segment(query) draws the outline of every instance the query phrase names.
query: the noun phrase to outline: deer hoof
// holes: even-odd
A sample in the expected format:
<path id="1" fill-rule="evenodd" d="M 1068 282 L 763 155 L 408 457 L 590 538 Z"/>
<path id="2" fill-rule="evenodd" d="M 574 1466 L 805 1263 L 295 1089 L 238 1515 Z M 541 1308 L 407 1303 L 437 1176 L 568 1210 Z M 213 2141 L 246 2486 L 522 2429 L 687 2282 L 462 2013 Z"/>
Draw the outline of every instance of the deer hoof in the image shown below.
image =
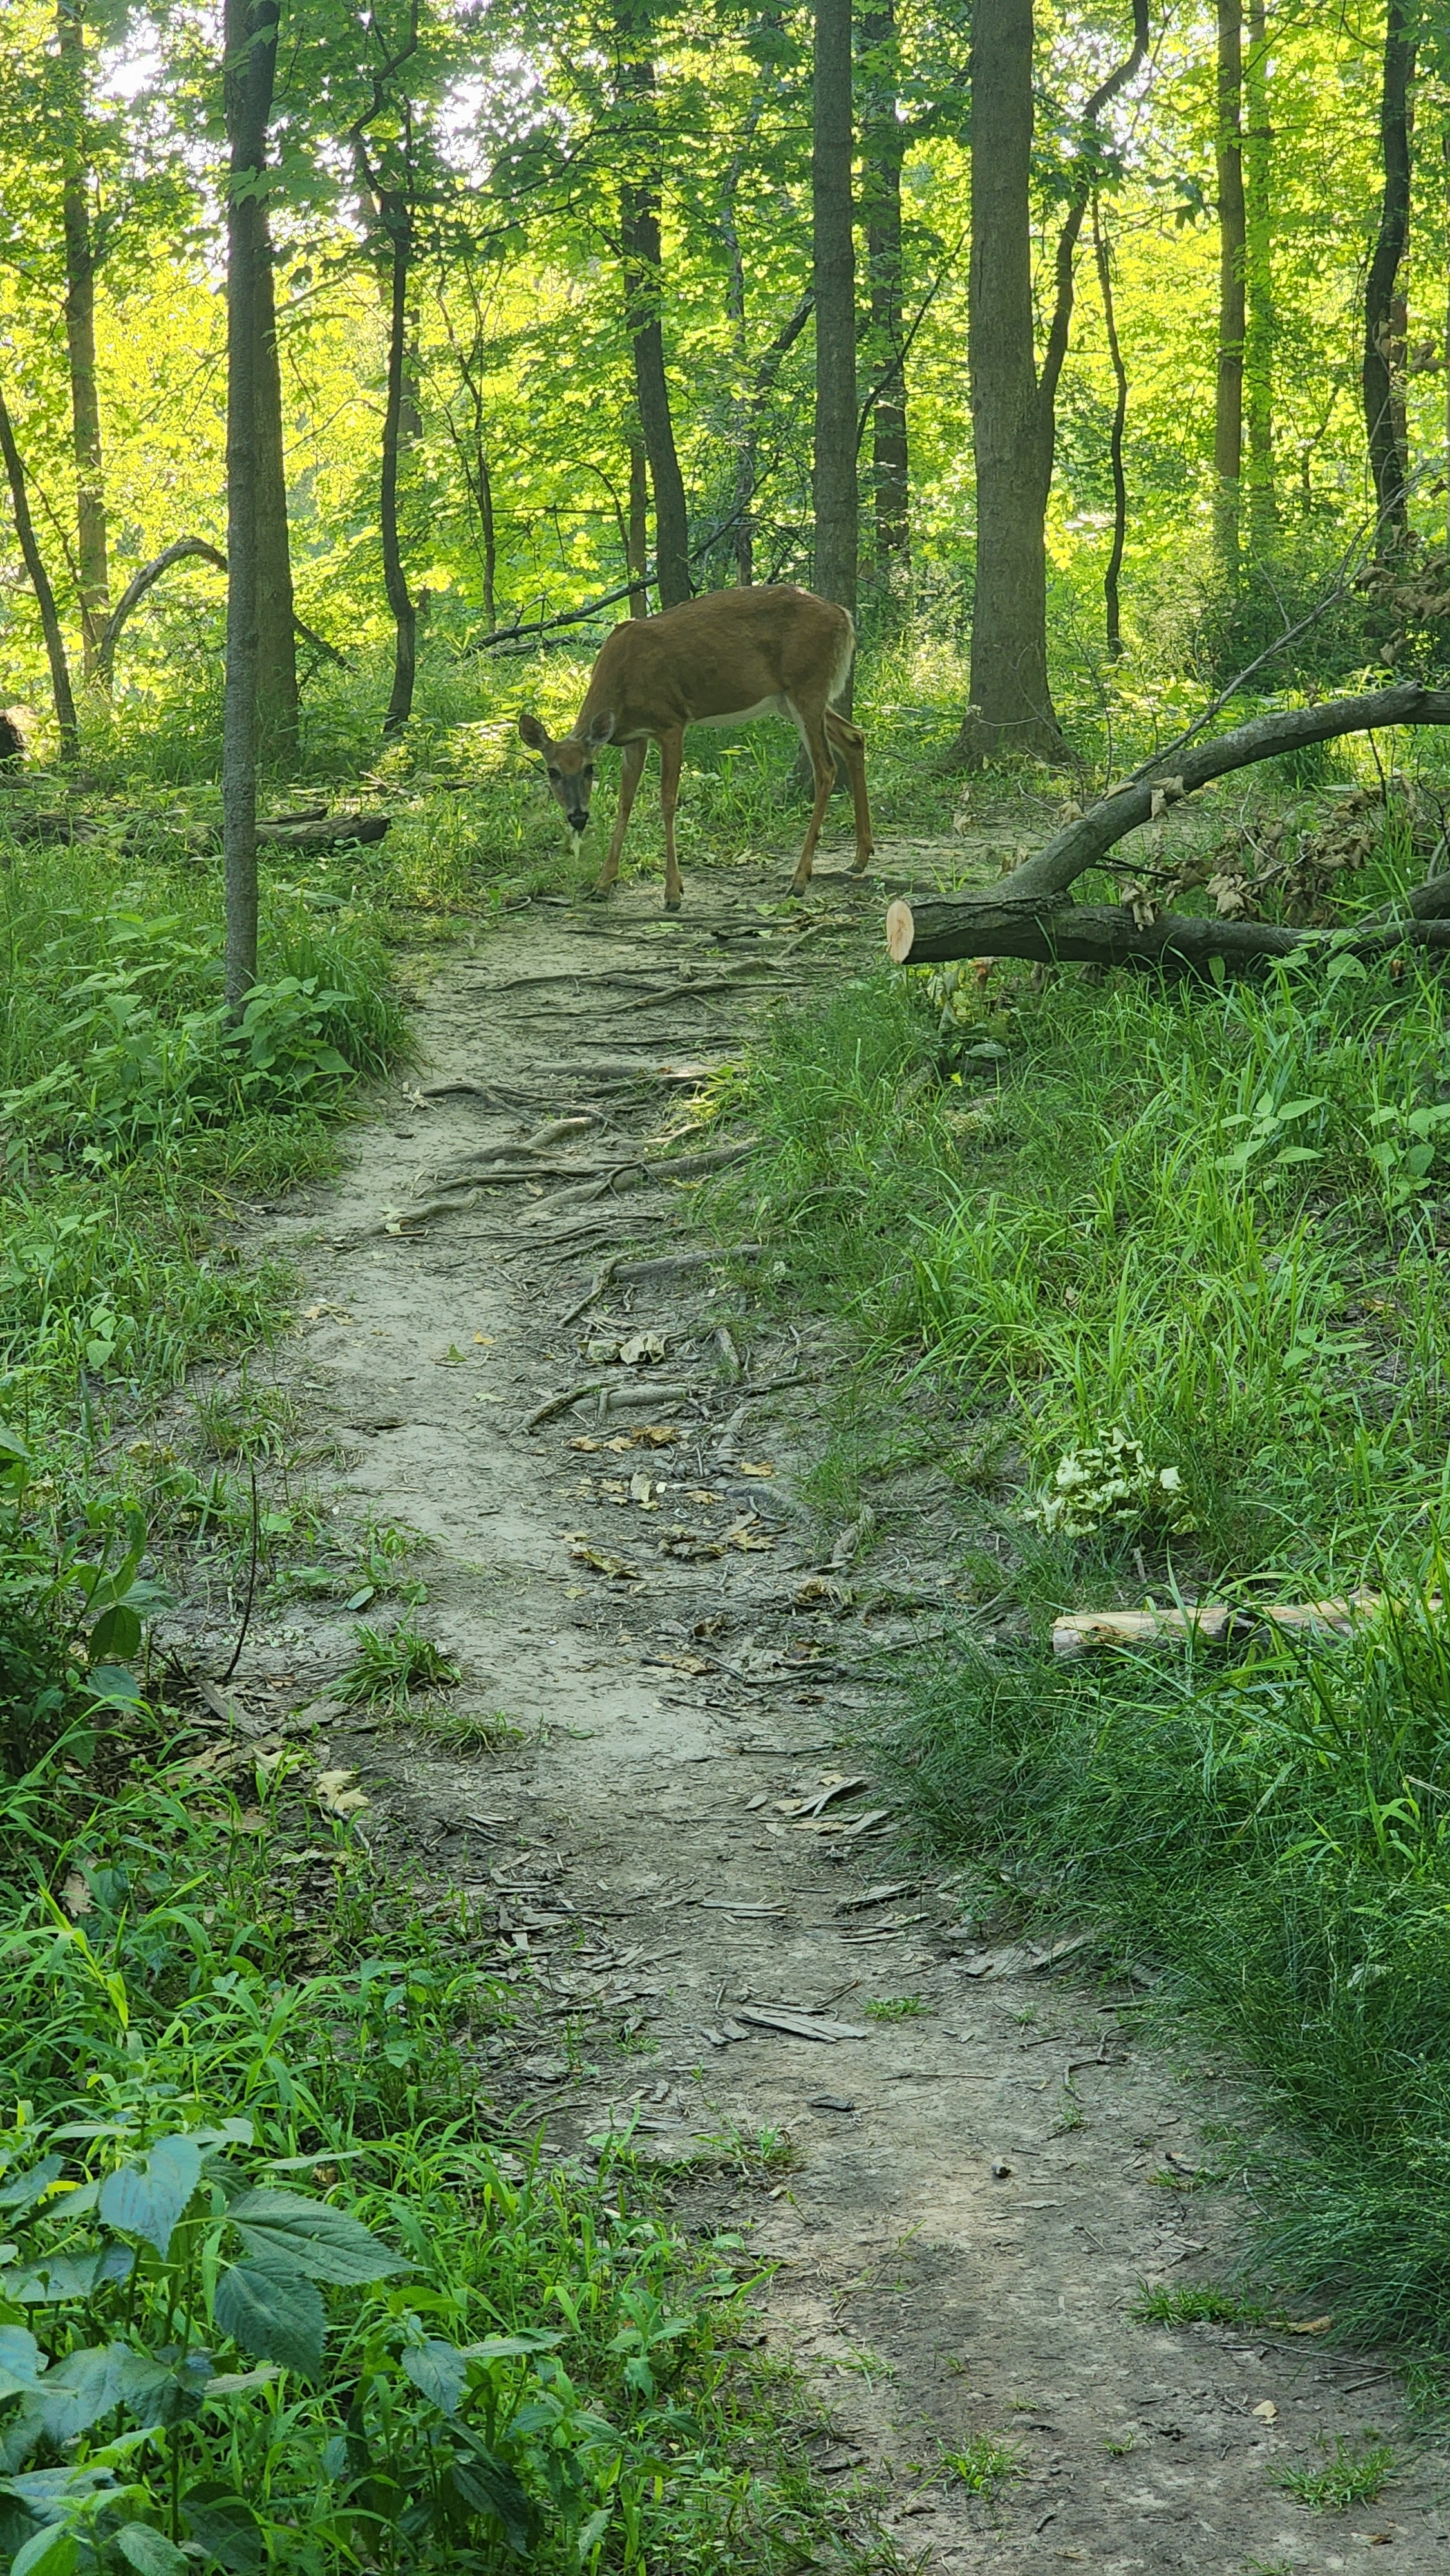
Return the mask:
<path id="1" fill-rule="evenodd" d="M 682 908 L 682 894 L 672 898 L 666 897 L 664 906 L 665 912 L 678 913 Z"/>
<path id="2" fill-rule="evenodd" d="M 587 890 L 584 899 L 590 902 L 606 901 L 614 892 L 614 882 L 602 880 Z"/>

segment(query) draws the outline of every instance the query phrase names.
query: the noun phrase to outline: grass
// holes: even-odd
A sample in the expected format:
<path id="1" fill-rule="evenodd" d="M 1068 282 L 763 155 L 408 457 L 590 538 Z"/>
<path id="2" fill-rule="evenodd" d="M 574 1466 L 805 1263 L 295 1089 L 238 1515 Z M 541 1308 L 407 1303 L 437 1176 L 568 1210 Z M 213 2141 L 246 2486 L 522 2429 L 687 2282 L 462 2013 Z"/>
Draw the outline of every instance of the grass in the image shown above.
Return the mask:
<path id="1" fill-rule="evenodd" d="M 869 2019 L 885 2022 L 891 2022 L 917 2018 L 924 2013 L 925 2007 L 920 1997 L 910 1996 L 895 1998 L 878 1998 L 867 2003 L 866 2012 Z"/>
<path id="2" fill-rule="evenodd" d="M 982 2435 L 959 2449 L 942 2451 L 941 2468 L 973 2493 L 991 2500 L 1004 2485 L 1021 2477 L 1025 2466 L 1025 2454 L 1021 2446 L 992 2435 Z"/>
<path id="3" fill-rule="evenodd" d="M 344 1706 L 398 1707 L 416 1693 L 454 1687 L 462 1678 L 461 1667 L 434 1642 L 423 1634 L 406 1618 L 388 1632 L 361 1623 L 354 1629 L 357 1651 L 332 1688 Z"/>
<path id="4" fill-rule="evenodd" d="M 714 1194 L 722 1235 L 759 1239 L 764 1293 L 844 1319 L 862 1360 L 816 1482 L 838 1511 L 869 1483 L 880 1527 L 891 1532 L 893 1467 L 932 1457 L 959 1497 L 958 1628 L 911 1699 L 888 1749 L 925 1836 L 960 1868 L 964 1909 L 990 1914 L 1009 1872 L 1021 1917 L 1093 1926 L 1108 1957 L 1164 1970 L 1154 2011 L 1204 2036 L 1255 2082 L 1276 2144 L 1254 2182 L 1268 2213 L 1254 2260 L 1275 2291 L 1313 2296 L 1341 2336 L 1391 2342 L 1436 2379 L 1450 2328 L 1450 2243 L 1442 2218 L 1450 2166 L 1450 1637 L 1440 1616 L 1450 1447 L 1450 1319 L 1443 1254 L 1450 1218 L 1450 1018 L 1440 980 L 1410 964 L 1358 974 L 1278 973 L 1253 986 L 1167 991 L 1142 979 L 1002 976 L 993 995 L 882 973 L 778 1021 L 718 1099 L 749 1114 L 760 1152 Z M 1193 1597 L 1310 1600 L 1365 1583 L 1394 1605 L 1344 1639 L 1262 1634 L 1230 1655 L 1204 1646 L 1057 1660 L 1045 1632 L 1060 1609 Z M 1407 865 L 1392 816 L 1350 905 L 1378 900 Z M 969 1626 L 973 1597 L 1011 1624 L 983 1645 Z M 907 1408 L 917 1429 L 916 1458 L 902 1461 L 893 1428 Z"/>
<path id="5" fill-rule="evenodd" d="M 1200 2323 L 1231 2324 L 1257 2328 L 1270 2321 L 1273 2313 L 1266 2304 L 1214 2284 L 1144 2285 L 1130 2311 L 1138 2321 L 1174 2326 Z"/>
<path id="6" fill-rule="evenodd" d="M 1392 2449 L 1367 2429 L 1360 2444 L 1345 2435 L 1337 2437 L 1331 2453 L 1327 2449 L 1323 2467 L 1287 2472 L 1278 2482 L 1295 2500 L 1315 2510 L 1343 2510 L 1354 2504 L 1377 2501 L 1397 2464 Z"/>

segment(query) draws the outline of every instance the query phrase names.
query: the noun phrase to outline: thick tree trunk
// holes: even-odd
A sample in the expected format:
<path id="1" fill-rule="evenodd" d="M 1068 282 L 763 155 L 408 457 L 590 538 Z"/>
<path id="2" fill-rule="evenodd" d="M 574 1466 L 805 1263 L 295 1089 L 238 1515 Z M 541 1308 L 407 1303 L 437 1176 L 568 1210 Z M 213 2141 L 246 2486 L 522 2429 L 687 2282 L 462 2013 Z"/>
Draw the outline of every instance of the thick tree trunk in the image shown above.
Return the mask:
<path id="1" fill-rule="evenodd" d="M 412 210 L 405 191 L 384 189 L 379 196 L 380 219 L 390 252 L 388 372 L 383 431 L 380 520 L 385 590 L 395 626 L 394 673 L 383 729 L 386 738 L 400 732 L 411 716 L 416 667 L 417 606 L 409 591 L 403 566 L 398 511 L 399 464 L 407 426 L 408 295 L 412 245 Z"/>
<path id="2" fill-rule="evenodd" d="M 62 165 L 62 217 L 66 279 L 64 316 L 71 391 L 72 439 L 76 476 L 79 597 L 83 639 L 83 669 L 87 680 L 97 672 L 99 641 L 109 605 L 107 529 L 94 319 L 95 251 L 90 219 L 86 133 L 85 0 L 57 0 L 57 38 L 64 85 L 65 138 Z"/>
<path id="3" fill-rule="evenodd" d="M 852 172 L 853 143 L 852 24 L 850 0 L 816 0 L 814 29 L 812 191 L 813 215 L 813 287 L 816 323 L 816 379 L 813 480 L 814 539 L 812 584 L 818 594 L 856 612 L 858 579 L 856 328 Z"/>
<path id="4" fill-rule="evenodd" d="M 976 767 L 1016 752 L 1058 759 L 1063 751 L 1047 674 L 1044 516 L 1052 457 L 1043 458 L 1035 356 L 1029 185 L 1033 118 L 1033 25 L 1031 0 L 977 0 L 972 26 L 972 233 L 969 279 L 969 364 L 975 472 L 976 546 L 969 705 L 953 753 L 959 764 Z"/>
<path id="5" fill-rule="evenodd" d="M 1164 774 L 1135 776 L 1062 829 L 1000 885 L 983 895 L 946 899 L 916 907 L 895 903 L 888 917 L 888 947 L 896 963 L 921 963 L 974 954 L 1088 954 L 1088 949 L 1042 948 L 1042 939 L 1085 938 L 1093 955 L 1105 955 L 1097 908 L 1072 904 L 1069 887 L 1137 827 L 1205 784 L 1260 761 L 1350 733 L 1411 724 L 1450 725 L 1450 693 L 1410 683 L 1263 717 L 1155 764 Z M 1212 933 L 1228 956 L 1238 934 L 1264 934 L 1265 925 L 1191 921 L 1192 938 L 1201 946 Z M 1124 931 L 1116 908 L 1110 912 L 1119 951 L 1133 927 L 1130 913 Z M 1291 942 L 1302 934 L 1273 932 Z"/>
<path id="6" fill-rule="evenodd" d="M 638 440 L 631 440 L 629 450 L 629 481 L 626 541 L 626 569 L 630 582 L 629 613 L 632 618 L 644 618 L 650 614 L 647 581 L 648 559 L 648 489 L 646 452 Z"/>
<path id="7" fill-rule="evenodd" d="M 226 1000 L 237 1016 L 256 977 L 258 914 L 256 815 L 257 753 L 258 579 L 257 538 L 258 456 L 257 350 L 264 238 L 256 183 L 263 166 L 274 81 L 279 0 L 224 0 L 224 98 L 229 150 L 227 229 L 228 396 L 227 407 L 228 601 L 222 781 Z"/>
<path id="8" fill-rule="evenodd" d="M 1273 282 L 1273 138 L 1269 93 L 1269 45 L 1264 0 L 1247 0 L 1248 47 L 1244 67 L 1246 119 L 1244 166 L 1245 186 L 1245 239 L 1244 400 L 1248 452 L 1247 491 L 1250 534 L 1259 546 L 1268 543 L 1276 518 L 1273 439 L 1275 313 Z"/>
<path id="9" fill-rule="evenodd" d="M 1399 275 L 1408 241 L 1410 206 L 1410 98 L 1416 59 L 1415 0 L 1388 0 L 1381 105 L 1380 130 L 1384 182 L 1380 223 L 1366 278 L 1362 387 L 1368 451 L 1378 508 L 1380 551 L 1391 551 L 1407 535 L 1407 457 L 1403 424 L 1403 357 L 1396 382 L 1396 342 L 1403 349 L 1404 317 L 1398 291 Z"/>
<path id="10" fill-rule="evenodd" d="M 1216 481 L 1214 509 L 1215 550 L 1222 573 L 1232 582 L 1238 574 L 1243 433 L 1243 387 L 1245 319 L 1245 208 L 1243 174 L 1241 0 L 1217 0 L 1217 114 L 1216 155 L 1220 259 L 1218 349 L 1215 407 L 1214 462 Z"/>
<path id="11" fill-rule="evenodd" d="M 257 688 L 258 757 L 261 767 L 286 772 L 296 769 L 300 754 L 299 706 L 280 376 L 276 328 L 273 248 L 265 206 L 259 215 L 256 360 L 257 442 L 258 673 Z"/>
<path id="12" fill-rule="evenodd" d="M 54 595 L 38 545 L 29 506 L 25 475 L 4 393 L 0 391 L 0 453 L 9 486 L 21 553 L 36 597 L 51 676 L 52 690 L 63 759 L 73 759 L 79 752 L 78 725 L 64 641 Z"/>
<path id="13" fill-rule="evenodd" d="M 1115 386 L 1115 402 L 1110 434 L 1110 462 L 1114 499 L 1112 544 L 1104 578 L 1106 639 L 1109 656 L 1117 660 L 1123 652 L 1119 584 L 1126 537 L 1127 499 L 1124 460 L 1124 436 L 1128 391 L 1128 382 L 1118 337 L 1112 284 L 1110 247 L 1095 192 L 1092 209 L 1094 249 L 1104 315 L 1105 330 Z"/>
<path id="14" fill-rule="evenodd" d="M 887 589 L 900 588 L 909 570 L 909 452 L 902 302 L 903 275 L 901 173 L 908 131 L 897 114 L 899 55 L 894 0 L 885 0 L 885 5 L 869 9 L 862 22 L 867 107 L 863 115 L 863 193 L 870 300 L 870 366 L 877 385 L 872 407 L 872 483 L 874 564 L 877 577 Z"/>
<path id="15" fill-rule="evenodd" d="M 628 170 L 621 193 L 621 228 L 626 330 L 632 346 L 637 404 L 654 494 L 657 580 L 661 607 L 677 605 L 691 596 L 687 507 L 675 440 L 664 354 L 662 319 L 661 183 L 653 53 L 654 26 L 649 0 L 621 0 L 616 13 L 619 97 L 629 116 L 624 146 Z"/>

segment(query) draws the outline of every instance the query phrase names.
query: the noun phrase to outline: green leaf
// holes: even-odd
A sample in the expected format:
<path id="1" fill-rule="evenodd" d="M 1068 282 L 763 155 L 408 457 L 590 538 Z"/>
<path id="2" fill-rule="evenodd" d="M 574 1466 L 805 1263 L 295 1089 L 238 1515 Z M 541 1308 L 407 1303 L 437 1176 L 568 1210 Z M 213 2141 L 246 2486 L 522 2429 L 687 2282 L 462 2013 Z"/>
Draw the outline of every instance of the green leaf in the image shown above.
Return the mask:
<path id="1" fill-rule="evenodd" d="M 256 2189 L 234 2199 L 228 2213 L 239 2230 L 248 2254 L 261 2261 L 278 2261 L 313 2278 L 347 2286 L 371 2282 L 414 2267 L 407 2260 L 388 2251 L 360 2221 L 324 2202 L 291 2192 Z"/>
<path id="2" fill-rule="evenodd" d="M 401 2358 L 403 2372 L 418 2390 L 448 2415 L 455 2414 L 467 2389 L 467 2366 L 463 2354 L 447 2341 L 429 2339 L 420 2347 L 404 2348 Z"/>
<path id="3" fill-rule="evenodd" d="M 475 2445 L 467 2461 L 455 2458 L 448 2476 L 458 2496 L 471 2511 L 488 2513 L 501 2524 L 508 2548 L 522 2557 L 532 2548 L 537 2522 L 536 2512 L 514 2472 L 481 2444 Z"/>
<path id="4" fill-rule="evenodd" d="M 142 2576 L 188 2576 L 190 2563 L 184 2553 L 150 2525 L 131 2523 L 122 2527 L 114 2536 L 114 2544 L 124 2560 Z"/>
<path id="5" fill-rule="evenodd" d="M 254 2513 L 238 2494 L 210 2480 L 192 2487 L 181 2499 L 181 2512 L 192 2535 L 230 2576 L 254 2576 L 263 2565 L 265 2554 L 261 2531 Z"/>
<path id="6" fill-rule="evenodd" d="M 201 2155 L 193 2139 L 183 2134 L 157 2140 L 143 2167 L 127 2166 L 106 2177 L 100 2196 L 101 2216 L 112 2226 L 128 2234 L 139 2235 L 165 2260 L 173 2233 L 198 2186 L 201 2175 Z"/>
<path id="7" fill-rule="evenodd" d="M 21 2304 L 54 2304 L 90 2296 L 105 2283 L 127 2279 L 136 2264 L 133 2248 L 114 2242 L 89 2254 L 47 2256 L 27 2266 L 0 2274 L 0 2285 L 8 2298 Z"/>
<path id="8" fill-rule="evenodd" d="M 28 2331 L 16 2325 L 0 2325 L 0 2398 L 29 2393 L 37 2387 L 44 2365 L 39 2345 Z"/>
<path id="9" fill-rule="evenodd" d="M 36 2204 L 62 2172 L 64 2159 L 58 2155 L 50 2155 L 24 2175 L 9 2183 L 0 2192 L 0 2209 L 14 2213 L 24 2212 Z"/>
<path id="10" fill-rule="evenodd" d="M 51 2440 L 60 2446 L 78 2437 L 115 2408 L 121 2399 L 123 2366 L 130 2356 L 127 2346 L 89 2347 L 72 2352 L 48 2371 L 27 2412 L 38 2417 Z"/>
<path id="11" fill-rule="evenodd" d="M 315 2377 L 321 2365 L 326 2321 L 321 2297 L 311 2281 L 298 2272 L 271 2268 L 257 2261 L 234 2264 L 219 2277 L 212 2310 L 218 2328 L 249 2354 Z"/>
<path id="12" fill-rule="evenodd" d="M 72 2576 L 78 2564 L 78 2545 L 69 2532 L 59 2526 L 49 2526 L 36 2533 L 24 2544 L 11 2561 L 10 2576 Z"/>
<path id="13" fill-rule="evenodd" d="M 119 1602 L 104 1611 L 91 1629 L 88 1641 L 88 1655 L 91 1661 L 105 1661 L 113 1657 L 123 1659 L 137 1652 L 141 1644 L 142 1632 L 141 1620 L 128 1602 Z"/>

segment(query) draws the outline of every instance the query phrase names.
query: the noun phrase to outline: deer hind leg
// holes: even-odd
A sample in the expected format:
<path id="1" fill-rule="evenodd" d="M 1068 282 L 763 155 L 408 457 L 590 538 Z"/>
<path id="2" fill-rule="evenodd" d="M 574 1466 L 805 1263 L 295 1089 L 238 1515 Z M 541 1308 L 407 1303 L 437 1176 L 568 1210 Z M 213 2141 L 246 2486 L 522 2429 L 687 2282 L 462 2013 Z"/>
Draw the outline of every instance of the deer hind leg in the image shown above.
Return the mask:
<path id="1" fill-rule="evenodd" d="M 607 894 L 617 881 L 622 847 L 635 796 L 643 770 L 648 747 L 646 739 L 627 742 L 623 749 L 616 817 L 607 855 L 599 878 L 593 891 L 596 896 Z"/>
<path id="2" fill-rule="evenodd" d="M 842 754 L 849 774 L 853 797 L 856 833 L 856 851 L 852 873 L 862 873 L 873 852 L 874 843 L 865 770 L 864 735 L 858 727 L 827 706 L 824 715 L 824 727 L 828 745 Z"/>
<path id="3" fill-rule="evenodd" d="M 674 911 L 681 909 L 683 890 L 676 854 L 675 823 L 683 749 L 683 728 L 676 728 L 660 737 L 661 783 L 661 806 L 665 845 L 665 910 Z"/>
<path id="4" fill-rule="evenodd" d="M 787 700 L 797 724 L 812 767 L 815 791 L 813 808 L 800 858 L 789 890 L 794 896 L 803 894 L 810 882 L 814 857 L 834 780 L 834 763 L 827 741 L 822 708 L 808 707 L 795 700 Z"/>

